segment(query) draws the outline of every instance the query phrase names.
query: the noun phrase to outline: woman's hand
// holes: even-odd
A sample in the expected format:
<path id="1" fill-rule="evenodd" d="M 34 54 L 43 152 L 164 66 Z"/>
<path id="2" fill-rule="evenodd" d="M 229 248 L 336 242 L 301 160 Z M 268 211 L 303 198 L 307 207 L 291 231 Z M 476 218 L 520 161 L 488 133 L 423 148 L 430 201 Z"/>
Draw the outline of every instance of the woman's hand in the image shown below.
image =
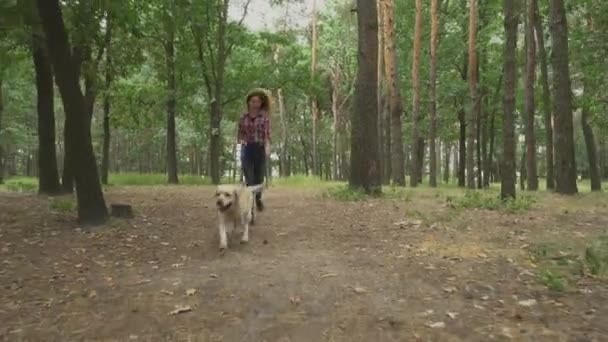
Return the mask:
<path id="1" fill-rule="evenodd" d="M 265 155 L 267 159 L 271 157 L 270 156 L 271 149 L 269 144 L 265 144 L 264 149 L 265 147 Z"/>

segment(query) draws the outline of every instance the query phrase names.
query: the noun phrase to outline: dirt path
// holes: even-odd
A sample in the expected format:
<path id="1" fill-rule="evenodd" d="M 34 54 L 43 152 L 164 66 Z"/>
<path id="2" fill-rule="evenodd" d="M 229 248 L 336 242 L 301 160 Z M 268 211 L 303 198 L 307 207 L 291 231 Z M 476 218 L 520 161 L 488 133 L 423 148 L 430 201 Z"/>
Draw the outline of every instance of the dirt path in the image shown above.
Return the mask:
<path id="1" fill-rule="evenodd" d="M 486 341 L 608 341 L 608 289 L 605 282 L 587 276 L 574 278 L 564 292 L 550 290 L 539 279 L 539 266 L 529 261 L 530 250 L 549 241 L 586 241 L 599 236 L 608 225 L 608 210 L 604 200 L 592 205 L 555 198 L 524 214 L 476 210 L 456 210 L 446 205 L 442 195 L 417 193 L 411 201 L 379 200 L 346 203 L 324 198 L 313 191 L 273 188 L 267 194 L 267 210 L 259 216 L 249 244 L 232 248 L 223 257 L 218 254 L 216 225 L 211 188 L 161 187 L 110 188 L 109 201 L 130 203 L 136 208 L 137 218 L 130 221 L 117 220 L 92 232 L 80 230 L 65 207 L 69 199 L 51 200 L 30 195 L 0 193 L 0 341 L 73 341 L 88 340 L 121 341 Z M 177 305 L 190 311 L 171 316 Z"/>

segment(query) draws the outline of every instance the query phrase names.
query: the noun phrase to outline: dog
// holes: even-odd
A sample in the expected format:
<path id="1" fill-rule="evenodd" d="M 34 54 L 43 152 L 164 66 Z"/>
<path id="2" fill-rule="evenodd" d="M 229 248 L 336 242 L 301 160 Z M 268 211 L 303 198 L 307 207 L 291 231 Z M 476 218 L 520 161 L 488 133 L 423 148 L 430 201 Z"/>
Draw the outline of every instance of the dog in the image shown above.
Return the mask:
<path id="1" fill-rule="evenodd" d="M 228 244 L 227 234 L 233 232 L 239 224 L 243 227 L 243 234 L 241 239 L 241 243 L 247 243 L 249 240 L 249 227 L 254 224 L 255 199 L 253 194 L 263 190 L 263 184 L 253 186 L 233 185 L 219 185 L 216 190 L 215 196 L 218 215 L 219 237 L 220 241 L 219 246 L 220 252 L 226 251 Z"/>

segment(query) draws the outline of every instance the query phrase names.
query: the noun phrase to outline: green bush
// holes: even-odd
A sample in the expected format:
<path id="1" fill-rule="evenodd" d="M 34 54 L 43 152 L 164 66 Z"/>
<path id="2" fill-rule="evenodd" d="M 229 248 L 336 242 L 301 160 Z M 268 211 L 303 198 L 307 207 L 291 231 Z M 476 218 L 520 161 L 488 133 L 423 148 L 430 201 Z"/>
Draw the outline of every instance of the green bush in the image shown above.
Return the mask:
<path id="1" fill-rule="evenodd" d="M 13 177 L 5 180 L 4 188 L 6 191 L 17 192 L 35 192 L 38 188 L 38 182 L 37 178 L 29 177 Z"/>
<path id="2" fill-rule="evenodd" d="M 472 209 L 497 210 L 502 209 L 513 212 L 520 212 L 530 210 L 536 201 L 534 197 L 525 195 L 513 199 L 501 200 L 497 194 L 478 191 L 467 191 L 464 196 L 454 198 L 450 196 L 445 200 L 456 207 L 468 209 Z"/>
<path id="3" fill-rule="evenodd" d="M 341 201 L 352 202 L 364 200 L 368 198 L 368 196 L 362 190 L 352 189 L 349 186 L 343 185 L 328 189 L 324 194 L 325 197 L 332 198 Z"/>
<path id="4" fill-rule="evenodd" d="M 138 173 L 119 173 L 117 174 L 110 174 L 108 180 L 111 185 L 126 186 L 144 186 L 167 185 L 167 175 L 159 173 L 142 174 Z M 204 178 L 200 176 L 192 175 L 181 175 L 177 178 L 179 179 L 179 184 L 186 185 L 210 185 L 212 181 L 208 178 Z"/>
<path id="5" fill-rule="evenodd" d="M 69 196 L 71 197 L 64 197 L 62 198 L 60 197 L 52 199 L 49 203 L 49 208 L 53 211 L 61 212 L 63 213 L 75 211 L 76 205 L 73 197 Z"/>
<path id="6" fill-rule="evenodd" d="M 585 251 L 585 262 L 591 274 L 599 276 L 604 276 L 608 274 L 608 236 L 604 236 L 597 239 L 590 243 L 587 247 Z"/>

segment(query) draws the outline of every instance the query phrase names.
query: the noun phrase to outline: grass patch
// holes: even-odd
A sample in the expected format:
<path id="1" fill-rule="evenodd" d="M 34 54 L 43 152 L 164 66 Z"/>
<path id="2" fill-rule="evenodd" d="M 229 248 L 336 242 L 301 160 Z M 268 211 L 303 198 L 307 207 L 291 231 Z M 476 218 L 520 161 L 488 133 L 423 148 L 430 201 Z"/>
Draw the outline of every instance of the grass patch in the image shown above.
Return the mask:
<path id="1" fill-rule="evenodd" d="M 333 187 L 328 189 L 323 193 L 324 197 L 332 198 L 339 201 L 352 202 L 361 201 L 369 198 L 370 197 L 361 190 L 357 189 L 353 189 L 346 185 L 340 185 L 342 186 Z"/>
<path id="2" fill-rule="evenodd" d="M 523 212 L 531 209 L 536 202 L 535 196 L 527 195 L 521 195 L 514 199 L 510 199 L 504 200 L 500 199 L 499 195 L 492 191 L 488 192 L 482 191 L 466 191 L 464 196 L 455 197 L 449 196 L 446 198 L 447 202 L 452 204 L 455 208 L 492 210 L 505 210 L 511 212 Z"/>
<path id="3" fill-rule="evenodd" d="M 74 198 L 70 196 L 71 197 L 60 197 L 54 198 L 50 200 L 49 205 L 50 210 L 62 213 L 66 213 L 73 212 L 76 208 L 76 204 Z"/>
<path id="4" fill-rule="evenodd" d="M 21 192 L 33 192 L 37 191 L 38 187 L 38 179 L 31 177 L 12 177 L 5 180 L 4 185 L 0 185 L 0 191 Z"/>
<path id="5" fill-rule="evenodd" d="M 590 273 L 594 275 L 603 277 L 608 275 L 608 234 L 607 236 L 603 236 L 593 241 L 586 247 L 584 260 L 587 267 Z"/>
<path id="6" fill-rule="evenodd" d="M 531 246 L 528 251 L 530 259 L 533 263 L 539 266 L 539 280 L 548 288 L 555 291 L 563 291 L 567 290 L 570 284 L 576 284 L 576 278 L 589 274 L 605 279 L 608 275 L 608 235 L 603 235 L 592 239 L 587 242 L 583 241 L 570 241 L 562 243 L 550 242 L 541 243 Z"/>
<path id="7" fill-rule="evenodd" d="M 541 270 L 540 275 L 542 281 L 545 286 L 552 290 L 561 292 L 565 290 L 567 283 L 564 277 L 559 274 L 555 273 L 548 268 L 546 268 Z"/>
<path id="8" fill-rule="evenodd" d="M 342 185 L 345 184 L 341 182 L 325 181 L 316 176 L 298 175 L 294 175 L 288 177 L 276 178 L 272 179 L 271 183 L 275 186 L 288 187 L 296 187 L 316 189 L 325 189 Z"/>
<path id="9" fill-rule="evenodd" d="M 117 174 L 110 174 L 108 181 L 110 185 L 123 186 L 148 186 L 167 185 L 167 175 L 160 173 L 143 174 L 137 173 L 119 173 Z M 180 185 L 209 185 L 212 183 L 210 178 L 193 175 L 180 175 L 178 178 Z"/>

